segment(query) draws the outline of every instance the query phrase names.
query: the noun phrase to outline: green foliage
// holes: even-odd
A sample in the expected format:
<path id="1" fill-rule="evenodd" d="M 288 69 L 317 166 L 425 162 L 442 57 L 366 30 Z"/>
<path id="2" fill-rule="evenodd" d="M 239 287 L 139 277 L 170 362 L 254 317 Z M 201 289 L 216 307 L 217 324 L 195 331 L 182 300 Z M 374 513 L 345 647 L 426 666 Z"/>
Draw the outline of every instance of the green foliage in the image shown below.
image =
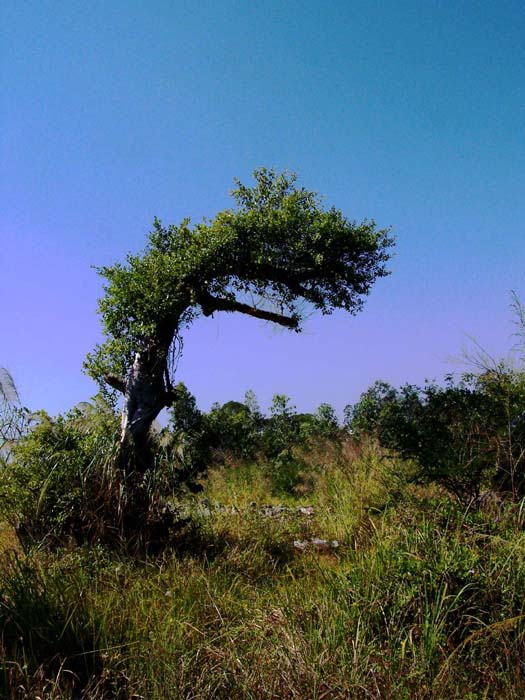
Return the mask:
<path id="1" fill-rule="evenodd" d="M 202 501 L 187 497 L 183 505 L 200 528 L 201 538 L 182 552 L 140 562 L 93 548 L 50 554 L 42 550 L 25 559 L 4 556 L 0 571 L 0 680 L 2 697 L 56 700 L 122 700 L 136 696 L 150 700 L 215 698 L 227 700 L 288 698 L 360 700 L 364 697 L 398 700 L 474 700 L 478 698 L 522 699 L 525 686 L 525 561 L 523 504 L 507 504 L 496 513 L 462 507 L 436 491 L 409 488 L 404 498 L 379 514 L 371 505 L 377 501 L 375 469 L 385 469 L 380 455 L 354 451 L 345 463 L 331 462 L 307 500 L 314 512 L 307 516 L 290 507 L 276 515 L 254 505 L 254 483 L 240 480 L 239 470 L 217 470 Z M 339 540 L 337 552 L 299 551 L 292 543 L 318 537 Z M 269 490 L 260 494 L 260 503 L 278 502 Z M 263 475 L 255 464 L 253 474 Z"/>
<path id="2" fill-rule="evenodd" d="M 315 421 L 316 431 L 322 436 L 326 438 L 334 438 L 337 436 L 339 429 L 339 422 L 334 409 L 329 403 L 322 403 L 317 409 L 315 416 Z"/>
<path id="3" fill-rule="evenodd" d="M 288 494 L 293 493 L 301 481 L 301 475 L 304 468 L 304 460 L 295 448 L 301 439 L 301 421 L 296 411 L 295 406 L 291 405 L 289 398 L 282 394 L 276 394 L 273 398 L 270 410 L 270 416 L 265 426 L 263 441 L 268 469 L 274 489 L 277 493 Z"/>
<path id="4" fill-rule="evenodd" d="M 156 218 L 145 249 L 140 255 L 128 255 L 125 263 L 99 268 L 98 272 L 105 280 L 104 295 L 98 305 L 107 339 L 86 361 L 86 371 L 103 384 L 110 376 L 127 377 L 135 352 L 154 352 L 165 363 L 173 337 L 201 314 L 208 315 L 218 310 L 237 311 L 299 329 L 302 314 L 301 305 L 303 301 L 326 315 L 339 307 L 355 314 L 360 310 L 373 282 L 387 273 L 385 267 L 393 241 L 386 230 L 377 230 L 373 221 L 355 224 L 334 208 L 325 211 L 317 194 L 296 186 L 296 176 L 263 168 L 254 172 L 255 184 L 251 189 L 238 181 L 232 195 L 236 206 L 191 227 L 189 220 L 165 227 Z M 252 307 L 240 301 L 237 295 L 258 300 Z"/>
<path id="5" fill-rule="evenodd" d="M 211 460 L 211 452 L 212 444 L 207 420 L 203 413 L 198 409 L 196 399 L 181 381 L 175 388 L 175 399 L 170 411 L 170 439 L 169 462 L 167 467 L 171 475 L 172 488 L 177 488 L 184 484 L 193 484 L 196 478 L 205 472 Z"/>
<path id="6" fill-rule="evenodd" d="M 64 562 L 42 561 L 35 557 L 23 559 L 12 553 L 3 557 L 0 572 L 0 625 L 2 630 L 0 680 L 1 697 L 51 697 L 52 688 L 58 686 L 49 679 L 62 677 L 61 690 L 71 697 L 80 697 L 81 691 L 93 691 L 92 697 L 97 697 L 94 686 L 103 691 L 104 684 L 109 691 L 112 682 L 103 683 L 100 677 L 102 659 L 100 651 L 103 634 L 96 612 L 91 608 L 84 594 L 88 583 L 86 570 L 79 566 L 79 561 Z M 10 692 L 16 684 L 19 694 L 11 696 Z"/>
<path id="7" fill-rule="evenodd" d="M 447 377 L 443 387 L 429 382 L 423 388 L 408 384 L 397 390 L 382 382 L 376 382 L 361 398 L 358 404 L 346 413 L 349 427 L 357 436 L 367 434 L 376 437 L 382 446 L 399 454 L 406 459 L 416 460 L 420 468 L 419 477 L 437 481 L 462 498 L 468 499 L 477 496 L 481 488 L 492 484 L 518 497 L 524 490 L 524 467 L 525 433 L 522 415 L 525 410 L 525 375 L 501 364 L 493 370 L 478 375 L 466 374 L 456 384 L 452 377 Z"/>
<path id="8" fill-rule="evenodd" d="M 193 476 L 202 475 L 211 464 L 234 460 L 242 462 L 257 459 L 265 463 L 267 472 L 270 476 L 276 492 L 290 495 L 301 484 L 304 461 L 302 454 L 320 442 L 327 440 L 337 442 L 339 438 L 339 425 L 333 408 L 328 404 L 322 404 L 315 414 L 297 414 L 288 397 L 279 394 L 274 397 L 269 417 L 262 415 L 254 392 L 246 392 L 245 402 L 229 401 L 222 405 L 215 403 L 208 413 L 203 413 L 197 408 L 195 399 L 183 385 L 176 386 L 176 399 L 171 412 L 171 459 L 181 464 L 183 468 L 174 472 L 181 483 Z"/>
<path id="9" fill-rule="evenodd" d="M 212 443 L 216 449 L 228 453 L 240 459 L 254 458 L 259 450 L 261 443 L 261 432 L 263 428 L 263 419 L 256 406 L 250 407 L 249 403 L 242 403 L 235 401 L 229 401 L 222 405 L 214 404 L 206 417 Z"/>
<path id="10" fill-rule="evenodd" d="M 68 413 L 53 420 L 43 414 L 39 423 L 16 444 L 10 462 L 4 466 L 0 488 L 0 516 L 16 526 L 23 537 L 33 540 L 41 540 L 67 534 L 79 538 L 96 528 L 104 500 L 113 488 L 112 480 L 116 478 L 113 461 L 116 454 L 118 422 L 112 410 L 104 404 L 83 404 Z"/>
<path id="11" fill-rule="evenodd" d="M 361 396 L 358 403 L 354 405 L 347 405 L 344 410 L 344 424 L 347 429 L 357 434 L 370 433 L 375 434 L 378 428 L 378 424 L 383 410 L 387 404 L 395 400 L 397 395 L 396 390 L 387 383 L 382 381 L 378 380 L 365 392 Z"/>

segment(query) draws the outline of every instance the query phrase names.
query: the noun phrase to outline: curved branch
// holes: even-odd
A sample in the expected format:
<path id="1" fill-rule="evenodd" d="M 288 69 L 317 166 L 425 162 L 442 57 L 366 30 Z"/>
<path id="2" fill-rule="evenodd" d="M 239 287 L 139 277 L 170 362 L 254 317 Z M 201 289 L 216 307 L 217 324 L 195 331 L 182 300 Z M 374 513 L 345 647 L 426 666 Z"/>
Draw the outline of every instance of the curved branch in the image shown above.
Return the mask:
<path id="1" fill-rule="evenodd" d="M 235 299 L 231 299 L 215 297 L 205 290 L 198 295 L 198 301 L 201 306 L 204 315 L 209 316 L 216 311 L 239 312 L 264 320 L 273 322 L 283 326 L 297 330 L 299 327 L 299 318 L 295 316 L 286 316 L 278 313 L 256 308 Z"/>
<path id="2" fill-rule="evenodd" d="M 116 375 L 112 374 L 105 374 L 103 378 L 106 383 L 113 388 L 124 394 L 126 390 L 126 381 L 120 377 Z"/>

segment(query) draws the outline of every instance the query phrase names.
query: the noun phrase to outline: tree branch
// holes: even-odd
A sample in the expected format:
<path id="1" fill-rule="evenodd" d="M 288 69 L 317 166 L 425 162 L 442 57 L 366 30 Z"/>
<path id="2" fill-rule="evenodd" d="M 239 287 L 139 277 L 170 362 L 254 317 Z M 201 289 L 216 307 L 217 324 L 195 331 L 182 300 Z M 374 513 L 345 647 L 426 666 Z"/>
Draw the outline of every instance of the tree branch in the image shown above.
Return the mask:
<path id="1" fill-rule="evenodd" d="M 215 311 L 240 312 L 263 320 L 270 321 L 283 326 L 294 329 L 298 329 L 299 325 L 299 318 L 294 316 L 287 316 L 274 312 L 263 310 L 238 301 L 239 300 L 214 297 L 209 292 L 205 291 L 199 294 L 198 301 L 201 306 L 205 316 L 209 316 Z"/>
<path id="2" fill-rule="evenodd" d="M 103 378 L 105 382 L 113 388 L 124 394 L 126 389 L 126 382 L 120 377 L 116 375 L 112 374 L 105 374 Z"/>

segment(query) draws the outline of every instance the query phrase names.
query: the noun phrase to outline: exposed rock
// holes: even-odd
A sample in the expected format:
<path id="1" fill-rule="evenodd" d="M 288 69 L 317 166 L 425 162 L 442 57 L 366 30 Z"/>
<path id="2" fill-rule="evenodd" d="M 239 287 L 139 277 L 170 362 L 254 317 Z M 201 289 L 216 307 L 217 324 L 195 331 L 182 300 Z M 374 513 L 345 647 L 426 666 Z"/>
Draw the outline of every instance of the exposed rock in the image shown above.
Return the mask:
<path id="1" fill-rule="evenodd" d="M 257 505 L 254 501 L 250 504 L 251 510 L 257 512 L 261 515 L 267 517 L 278 517 L 286 515 L 294 515 L 311 516 L 315 513 L 313 506 L 303 506 L 295 508 L 281 505 L 273 505 L 269 504 Z"/>
<path id="2" fill-rule="evenodd" d="M 305 551 L 309 549 L 313 549 L 318 551 L 327 552 L 332 552 L 339 548 L 339 542 L 336 540 L 331 541 L 317 538 L 311 538 L 310 540 L 300 541 L 298 540 L 294 541 L 294 547 L 300 551 Z"/>
<path id="3" fill-rule="evenodd" d="M 293 544 L 294 544 L 294 548 L 300 550 L 300 551 L 304 551 L 308 548 L 308 544 L 310 544 L 306 541 L 303 541 L 295 540 Z"/>

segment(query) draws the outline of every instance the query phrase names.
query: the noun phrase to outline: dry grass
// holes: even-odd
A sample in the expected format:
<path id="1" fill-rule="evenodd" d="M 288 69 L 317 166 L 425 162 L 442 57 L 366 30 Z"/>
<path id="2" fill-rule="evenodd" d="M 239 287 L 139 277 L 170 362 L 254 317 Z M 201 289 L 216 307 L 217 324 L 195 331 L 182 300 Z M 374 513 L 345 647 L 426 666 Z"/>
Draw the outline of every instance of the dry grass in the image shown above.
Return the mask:
<path id="1" fill-rule="evenodd" d="M 20 544 L 14 528 L 10 525 L 6 523 L 0 523 L 0 556 L 9 551 L 14 551 L 21 552 Z"/>
<path id="2" fill-rule="evenodd" d="M 289 699 L 465 700 L 479 698 L 520 698 L 524 696 L 525 539 L 522 533 L 522 510 L 510 505 L 500 516 L 463 510 L 436 492 L 411 490 L 401 467 L 385 462 L 373 447 L 360 451 L 348 445 L 332 453 L 321 447 L 305 456 L 309 492 L 284 499 L 290 508 L 274 516 L 252 504 L 283 503 L 274 494 L 264 465 L 232 465 L 212 473 L 203 497 L 184 504 L 192 519 L 179 538 L 179 550 L 147 562 L 123 559 L 94 548 L 51 554 L 40 551 L 23 560 L 3 551 L 1 591 L 3 698 L 120 700 Z M 340 548 L 334 553 L 295 550 L 293 540 L 314 537 L 340 540 Z M 314 512 L 306 516 L 293 509 L 312 504 Z M 14 534 L 4 529 L 6 544 Z"/>

